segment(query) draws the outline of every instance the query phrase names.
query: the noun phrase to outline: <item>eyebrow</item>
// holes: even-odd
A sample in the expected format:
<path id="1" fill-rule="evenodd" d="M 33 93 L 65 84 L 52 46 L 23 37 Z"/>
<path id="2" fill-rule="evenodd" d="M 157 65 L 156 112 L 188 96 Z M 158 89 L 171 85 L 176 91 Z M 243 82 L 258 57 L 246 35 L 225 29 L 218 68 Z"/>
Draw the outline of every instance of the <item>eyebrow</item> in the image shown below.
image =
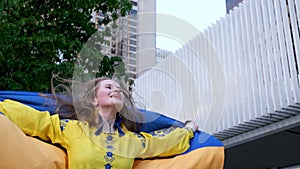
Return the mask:
<path id="1" fill-rule="evenodd" d="M 112 86 L 114 84 L 110 83 L 108 83 L 103 85 L 105 86 L 103 87 L 108 86 Z M 116 88 L 121 89 L 123 89 L 119 86 L 115 86 Z"/>

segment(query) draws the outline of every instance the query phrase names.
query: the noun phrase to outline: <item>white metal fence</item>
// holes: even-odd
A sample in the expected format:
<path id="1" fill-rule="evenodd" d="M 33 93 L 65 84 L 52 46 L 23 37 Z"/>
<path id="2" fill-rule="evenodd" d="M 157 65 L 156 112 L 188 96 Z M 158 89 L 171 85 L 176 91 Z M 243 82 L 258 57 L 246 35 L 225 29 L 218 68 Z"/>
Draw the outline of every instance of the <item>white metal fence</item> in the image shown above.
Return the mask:
<path id="1" fill-rule="evenodd" d="M 197 36 L 176 52 L 174 56 L 169 58 L 152 69 L 146 72 L 136 79 L 134 97 L 137 102 L 141 102 L 141 107 L 162 113 L 181 120 L 191 119 L 196 120 L 202 130 L 209 132 L 222 140 L 300 114 L 300 90 L 299 86 L 300 44 L 299 32 L 300 16 L 300 0 L 245 0 L 236 8 Z"/>

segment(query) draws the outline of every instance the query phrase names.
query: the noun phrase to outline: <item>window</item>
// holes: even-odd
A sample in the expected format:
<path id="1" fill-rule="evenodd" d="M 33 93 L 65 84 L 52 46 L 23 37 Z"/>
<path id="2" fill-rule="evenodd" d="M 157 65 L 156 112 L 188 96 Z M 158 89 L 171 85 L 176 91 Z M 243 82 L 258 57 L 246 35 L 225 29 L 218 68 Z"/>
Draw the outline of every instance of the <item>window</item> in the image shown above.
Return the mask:
<path id="1" fill-rule="evenodd" d="M 116 54 L 116 49 L 114 48 L 111 49 L 111 54 Z"/>
<path id="2" fill-rule="evenodd" d="M 134 58 L 135 59 L 136 58 L 136 54 L 130 53 L 129 56 L 130 58 Z"/>
<path id="3" fill-rule="evenodd" d="M 130 12 L 131 15 L 136 15 L 137 14 L 137 10 L 133 9 L 131 9 Z"/>
<path id="4" fill-rule="evenodd" d="M 137 45 L 137 42 L 134 40 L 130 40 L 130 44 L 135 45 Z"/>
<path id="5" fill-rule="evenodd" d="M 129 23 L 129 25 L 136 26 L 137 26 L 137 22 L 130 20 Z"/>
<path id="6" fill-rule="evenodd" d="M 130 27 L 130 31 L 135 32 L 137 32 L 137 29 L 132 27 Z"/>
<path id="7" fill-rule="evenodd" d="M 136 47 L 131 47 L 130 45 L 130 49 L 129 47 L 130 51 L 132 51 L 136 52 Z"/>
<path id="8" fill-rule="evenodd" d="M 130 38 L 135 39 L 137 39 L 137 35 L 131 34 L 130 33 Z"/>
<path id="9" fill-rule="evenodd" d="M 129 66 L 129 70 L 135 72 L 136 70 L 136 68 L 132 66 Z"/>
<path id="10" fill-rule="evenodd" d="M 137 6 L 137 2 L 131 1 L 133 6 Z"/>
<path id="11" fill-rule="evenodd" d="M 129 59 L 129 63 L 133 65 L 137 64 L 136 63 L 136 61 L 131 59 Z"/>

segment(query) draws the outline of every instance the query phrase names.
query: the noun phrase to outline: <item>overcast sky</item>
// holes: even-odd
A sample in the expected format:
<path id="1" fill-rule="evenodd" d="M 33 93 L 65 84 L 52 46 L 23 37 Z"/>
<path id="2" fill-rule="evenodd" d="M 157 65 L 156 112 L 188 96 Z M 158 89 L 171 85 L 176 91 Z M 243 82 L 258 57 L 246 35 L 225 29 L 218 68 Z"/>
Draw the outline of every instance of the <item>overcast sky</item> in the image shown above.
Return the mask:
<path id="1" fill-rule="evenodd" d="M 200 32 L 206 29 L 222 17 L 224 17 L 226 13 L 226 9 L 225 0 L 156 0 L 156 9 L 157 13 L 165 14 L 177 17 L 184 20 L 184 21 L 188 22 L 199 29 Z M 182 44 L 172 39 L 165 37 L 157 36 L 157 47 L 160 48 L 172 51 L 174 51 L 179 48 Z"/>

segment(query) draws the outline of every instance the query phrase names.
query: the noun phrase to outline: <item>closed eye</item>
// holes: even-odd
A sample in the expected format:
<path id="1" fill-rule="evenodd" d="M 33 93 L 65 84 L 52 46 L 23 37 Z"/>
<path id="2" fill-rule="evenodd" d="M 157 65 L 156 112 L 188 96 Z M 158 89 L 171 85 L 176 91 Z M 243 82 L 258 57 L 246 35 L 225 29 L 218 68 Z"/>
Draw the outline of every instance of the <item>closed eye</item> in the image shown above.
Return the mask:
<path id="1" fill-rule="evenodd" d="M 112 88 L 111 85 L 106 85 L 105 88 L 110 89 Z"/>

